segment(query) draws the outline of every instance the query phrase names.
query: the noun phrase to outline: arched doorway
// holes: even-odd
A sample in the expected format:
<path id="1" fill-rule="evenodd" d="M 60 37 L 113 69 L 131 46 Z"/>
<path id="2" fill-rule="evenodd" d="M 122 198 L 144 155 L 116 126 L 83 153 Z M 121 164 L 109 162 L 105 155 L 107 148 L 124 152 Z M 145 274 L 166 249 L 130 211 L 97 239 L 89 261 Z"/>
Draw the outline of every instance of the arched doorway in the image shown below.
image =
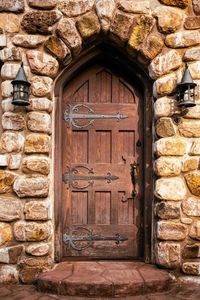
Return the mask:
<path id="1" fill-rule="evenodd" d="M 55 204 L 56 220 L 56 257 L 57 261 L 75 258 L 84 259 L 127 259 L 131 258 L 150 261 L 151 233 L 151 207 L 152 201 L 150 177 L 151 153 L 151 148 L 147 157 L 146 147 L 151 146 L 151 115 L 146 115 L 147 111 L 151 112 L 151 100 L 147 105 L 147 89 L 136 67 L 132 68 L 126 59 L 119 54 L 115 55 L 106 53 L 105 49 L 100 49 L 88 59 L 88 54 L 78 66 L 72 65 L 69 73 L 62 76 L 59 86 L 59 99 L 57 105 L 57 131 L 55 136 L 56 158 L 55 190 L 56 194 Z"/>

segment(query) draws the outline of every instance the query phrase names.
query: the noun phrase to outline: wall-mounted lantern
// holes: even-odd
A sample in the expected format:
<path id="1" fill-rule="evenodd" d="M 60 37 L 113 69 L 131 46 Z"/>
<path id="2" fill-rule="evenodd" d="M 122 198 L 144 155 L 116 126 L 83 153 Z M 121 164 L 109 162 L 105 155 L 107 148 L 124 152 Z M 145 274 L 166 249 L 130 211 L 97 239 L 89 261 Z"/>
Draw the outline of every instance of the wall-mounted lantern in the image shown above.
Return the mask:
<path id="1" fill-rule="evenodd" d="M 12 103 L 13 105 L 24 106 L 30 105 L 29 100 L 29 89 L 31 84 L 30 83 L 27 79 L 25 73 L 23 66 L 23 63 L 21 63 L 21 65 L 15 79 L 11 82 L 13 86 L 13 98 Z"/>
<path id="2" fill-rule="evenodd" d="M 197 85 L 193 80 L 187 64 L 181 81 L 182 82 L 177 85 L 177 94 L 178 106 L 182 108 L 189 108 L 195 106 L 195 88 Z"/>

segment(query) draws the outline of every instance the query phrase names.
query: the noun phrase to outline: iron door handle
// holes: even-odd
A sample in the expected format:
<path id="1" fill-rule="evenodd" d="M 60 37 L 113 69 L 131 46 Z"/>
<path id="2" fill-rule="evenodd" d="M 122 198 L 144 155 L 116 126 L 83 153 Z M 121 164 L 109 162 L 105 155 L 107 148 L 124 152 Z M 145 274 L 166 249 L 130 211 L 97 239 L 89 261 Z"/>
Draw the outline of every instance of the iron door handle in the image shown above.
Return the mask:
<path id="1" fill-rule="evenodd" d="M 137 194 L 136 188 L 137 178 L 137 166 L 138 166 L 136 162 L 134 160 L 134 163 L 130 165 L 131 167 L 131 177 L 133 186 L 132 195 L 133 200 L 136 196 Z"/>

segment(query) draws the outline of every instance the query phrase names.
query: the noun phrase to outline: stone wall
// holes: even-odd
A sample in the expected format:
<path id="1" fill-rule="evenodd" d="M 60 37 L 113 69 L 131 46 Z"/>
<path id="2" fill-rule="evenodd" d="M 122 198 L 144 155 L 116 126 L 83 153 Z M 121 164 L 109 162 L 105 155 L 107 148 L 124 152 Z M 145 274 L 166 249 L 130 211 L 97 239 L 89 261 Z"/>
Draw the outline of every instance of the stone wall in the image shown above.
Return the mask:
<path id="1" fill-rule="evenodd" d="M 200 275 L 200 172 L 199 167 L 200 145 L 200 0 L 56 0 L 0 0 L 0 59 L 3 64 L 1 69 L 2 85 L 2 106 L 3 112 L 2 121 L 3 131 L 0 141 L 0 281 L 16 282 L 20 279 L 24 283 L 32 282 L 39 272 L 50 269 L 53 264 L 54 247 L 53 242 L 54 225 L 53 214 L 53 151 L 52 132 L 55 124 L 52 120 L 52 114 L 55 104 L 53 89 L 56 76 L 67 66 L 85 49 L 100 36 L 120 47 L 133 60 L 137 60 L 142 68 L 148 68 L 150 77 L 154 80 L 153 93 L 155 100 L 155 130 L 156 134 L 155 153 L 155 173 L 157 177 L 155 184 L 156 205 L 155 210 L 157 242 L 155 246 L 156 264 L 168 268 L 177 268 L 188 274 Z M 176 123 L 172 115 L 178 112 L 176 100 L 172 95 L 181 79 L 184 69 L 184 62 L 188 62 L 192 77 L 198 85 L 196 100 L 197 105 Z M 31 83 L 30 107 L 25 108 L 15 107 L 11 105 L 12 89 L 11 82 L 15 77 L 22 60 L 24 62 L 26 75 Z"/>

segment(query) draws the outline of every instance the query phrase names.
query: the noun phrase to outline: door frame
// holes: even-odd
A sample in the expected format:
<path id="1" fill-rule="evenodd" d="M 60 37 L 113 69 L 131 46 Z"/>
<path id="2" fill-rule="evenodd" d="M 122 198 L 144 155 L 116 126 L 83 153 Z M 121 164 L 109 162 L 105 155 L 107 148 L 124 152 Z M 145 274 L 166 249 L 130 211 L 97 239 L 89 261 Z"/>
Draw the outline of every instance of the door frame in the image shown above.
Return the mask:
<path id="1" fill-rule="evenodd" d="M 143 70 L 137 63 L 125 56 L 121 52 L 106 44 L 101 44 L 99 45 L 94 45 L 85 51 L 75 60 L 61 72 L 55 82 L 55 90 L 54 130 L 54 151 L 53 155 L 54 159 L 54 210 L 55 224 L 54 228 L 55 232 L 54 241 L 54 258 L 56 262 L 60 262 L 62 257 L 62 238 L 61 234 L 62 230 L 60 221 L 61 217 L 62 201 L 62 135 L 62 99 L 64 86 L 82 70 L 99 59 L 102 59 L 110 61 L 119 68 L 126 71 L 134 80 L 142 94 L 143 106 L 144 104 L 143 110 L 144 130 L 143 134 L 144 138 L 144 156 L 143 160 L 144 180 L 144 190 L 143 217 L 144 221 L 143 228 L 144 234 L 143 238 L 144 248 L 144 261 L 147 263 L 155 263 L 154 252 L 154 246 L 155 232 L 153 206 L 154 208 L 153 185 L 153 127 L 153 108 L 152 85 L 152 80 L 148 77 L 148 73 Z"/>

